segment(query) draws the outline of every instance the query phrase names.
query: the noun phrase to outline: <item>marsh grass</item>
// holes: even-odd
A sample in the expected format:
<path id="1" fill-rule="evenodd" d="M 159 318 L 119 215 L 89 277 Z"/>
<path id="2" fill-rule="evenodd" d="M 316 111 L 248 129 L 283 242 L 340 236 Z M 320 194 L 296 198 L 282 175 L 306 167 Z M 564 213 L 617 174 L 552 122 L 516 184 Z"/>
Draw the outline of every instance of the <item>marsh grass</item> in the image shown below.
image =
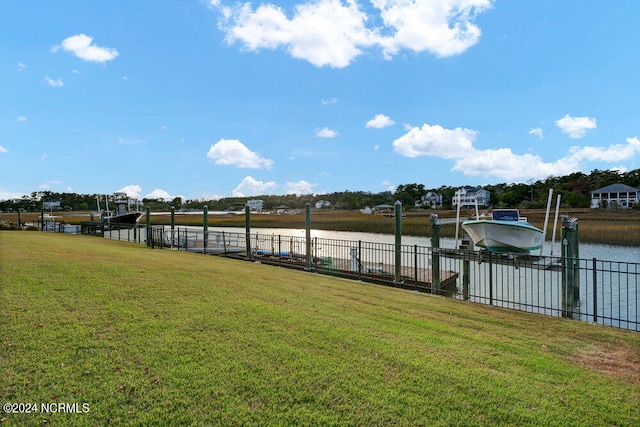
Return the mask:
<path id="1" fill-rule="evenodd" d="M 640 421 L 640 334 L 606 327 L 475 305 L 433 296 L 233 260 L 173 251 L 155 251 L 133 244 L 86 236 L 0 231 L 0 401 L 5 402 L 86 402 L 91 406 L 88 414 L 1 414 L 3 424 L 104 425 L 108 423 L 142 425 L 555 425 L 638 425 Z"/>

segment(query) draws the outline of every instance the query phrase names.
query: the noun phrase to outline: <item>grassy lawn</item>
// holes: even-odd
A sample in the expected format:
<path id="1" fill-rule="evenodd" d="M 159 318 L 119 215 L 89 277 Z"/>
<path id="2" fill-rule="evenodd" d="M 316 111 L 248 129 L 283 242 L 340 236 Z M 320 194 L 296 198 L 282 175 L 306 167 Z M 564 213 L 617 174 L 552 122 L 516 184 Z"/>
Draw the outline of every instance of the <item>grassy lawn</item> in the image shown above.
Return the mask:
<path id="1" fill-rule="evenodd" d="M 137 245 L 93 237 L 34 232 L 0 231 L 0 403 L 88 403 L 88 413 L 62 413 L 0 414 L 1 425 L 103 425 L 107 423 L 141 425 L 465 425 L 640 425 L 640 333 L 482 306 L 424 294 L 214 257 L 166 250 L 151 250 Z"/>

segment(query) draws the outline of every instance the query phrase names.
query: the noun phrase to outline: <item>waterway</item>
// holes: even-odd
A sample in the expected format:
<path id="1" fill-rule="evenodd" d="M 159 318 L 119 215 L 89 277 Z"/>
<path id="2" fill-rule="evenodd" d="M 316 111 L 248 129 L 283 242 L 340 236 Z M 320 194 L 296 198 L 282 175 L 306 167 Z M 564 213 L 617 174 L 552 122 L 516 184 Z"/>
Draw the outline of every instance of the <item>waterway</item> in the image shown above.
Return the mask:
<path id="1" fill-rule="evenodd" d="M 579 258 L 586 259 L 595 259 L 610 261 L 640 263 L 640 247 L 632 247 L 585 243 L 579 243 Z M 318 238 L 391 244 L 395 243 L 395 236 L 389 234 L 337 231 L 317 230 L 311 229 L 311 238 Z M 298 237 L 305 237 L 305 229 L 269 228 L 251 228 L 251 234 L 276 235 Z M 430 236 L 419 237 L 415 236 L 402 236 L 402 245 L 416 245 L 426 247 L 431 247 Z M 543 249 L 542 255 L 561 256 L 561 246 L 556 237 L 552 252 L 551 242 L 547 242 Z M 209 231 L 219 231 L 245 233 L 245 227 L 209 227 Z M 457 242 L 452 238 L 440 238 L 440 244 L 441 248 L 455 248 Z M 201 231 L 204 227 L 190 226 L 183 226 L 179 229 L 187 228 L 190 232 Z M 533 254 L 539 254 L 538 250 Z"/>

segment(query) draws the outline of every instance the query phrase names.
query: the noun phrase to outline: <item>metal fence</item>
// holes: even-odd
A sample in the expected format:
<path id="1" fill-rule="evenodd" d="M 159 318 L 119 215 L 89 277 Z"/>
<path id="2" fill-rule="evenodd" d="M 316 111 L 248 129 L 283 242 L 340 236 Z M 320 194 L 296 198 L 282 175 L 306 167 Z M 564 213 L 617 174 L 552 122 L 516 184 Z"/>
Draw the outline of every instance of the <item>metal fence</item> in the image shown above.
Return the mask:
<path id="1" fill-rule="evenodd" d="M 622 262 L 563 257 L 542 257 L 530 255 L 500 255 L 485 251 L 443 249 L 430 247 L 320 238 L 311 238 L 278 235 L 199 230 L 185 227 L 172 228 L 165 226 L 106 226 L 97 222 L 90 222 L 75 226 L 52 223 L 39 224 L 46 231 L 89 234 L 114 239 L 147 244 L 153 247 L 221 255 L 308 271 L 437 294 L 488 305 L 560 317 L 564 317 L 626 329 L 640 331 L 640 263 Z"/>
<path id="2" fill-rule="evenodd" d="M 220 255 L 280 266 L 437 294 L 488 305 L 559 317 L 564 317 L 626 329 L 640 331 L 640 263 L 621 262 L 561 257 L 541 257 L 532 255 L 496 254 L 486 251 L 443 249 L 412 245 L 405 245 L 319 238 L 306 239 L 302 237 L 267 234 L 208 231 L 160 226 L 153 226 L 148 232 L 149 246 Z"/>

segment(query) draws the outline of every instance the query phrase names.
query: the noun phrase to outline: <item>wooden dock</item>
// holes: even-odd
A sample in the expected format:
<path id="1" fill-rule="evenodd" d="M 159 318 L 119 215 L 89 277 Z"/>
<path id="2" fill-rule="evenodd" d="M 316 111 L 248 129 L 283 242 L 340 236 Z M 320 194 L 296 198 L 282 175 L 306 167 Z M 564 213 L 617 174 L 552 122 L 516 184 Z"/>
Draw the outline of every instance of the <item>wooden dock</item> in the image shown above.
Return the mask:
<path id="1" fill-rule="evenodd" d="M 495 265 L 503 265 L 518 268 L 529 268 L 539 270 L 550 270 L 555 271 L 562 268 L 560 257 L 553 257 L 519 253 L 492 253 L 487 250 L 476 251 L 472 250 L 440 249 L 438 251 L 439 255 L 446 258 L 467 261 L 477 263 L 491 263 Z"/>
<path id="2" fill-rule="evenodd" d="M 426 292 L 432 292 L 433 274 L 431 269 L 409 266 L 401 266 L 401 282 L 395 282 L 395 265 L 379 263 L 362 263 L 357 266 L 353 265 L 351 259 L 329 258 L 313 258 L 312 263 L 312 270 L 325 274 L 351 278 L 364 281 L 388 284 L 398 287 Z M 287 266 L 300 269 L 306 269 L 306 259 L 304 255 L 289 255 L 285 256 L 259 255 L 253 253 L 252 260 L 274 265 Z M 440 275 L 439 293 L 451 294 L 457 292 L 457 280 L 459 276 L 458 272 L 441 270 Z"/>

